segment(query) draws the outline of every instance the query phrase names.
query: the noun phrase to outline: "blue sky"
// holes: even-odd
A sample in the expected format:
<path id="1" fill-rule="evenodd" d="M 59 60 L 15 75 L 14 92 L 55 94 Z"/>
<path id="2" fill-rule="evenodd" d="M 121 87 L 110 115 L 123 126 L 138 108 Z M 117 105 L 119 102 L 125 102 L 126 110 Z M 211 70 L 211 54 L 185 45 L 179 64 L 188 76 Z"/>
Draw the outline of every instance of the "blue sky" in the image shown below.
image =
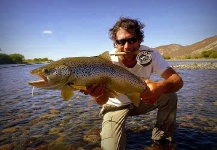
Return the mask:
<path id="1" fill-rule="evenodd" d="M 92 56 L 100 54 L 104 51 L 113 49 L 113 44 L 108 35 L 108 31 L 114 24 L 120 16 L 126 16 L 138 19 L 146 25 L 144 29 L 145 38 L 143 44 L 153 48 L 161 45 L 174 44 L 189 45 L 212 36 L 217 35 L 217 0 L 0 0 L 0 44 L 1 52 L 9 54 L 18 53 L 24 55 L 26 59 L 41 58 L 46 57 L 50 59 L 57 60 L 64 57 L 87 56 Z"/>

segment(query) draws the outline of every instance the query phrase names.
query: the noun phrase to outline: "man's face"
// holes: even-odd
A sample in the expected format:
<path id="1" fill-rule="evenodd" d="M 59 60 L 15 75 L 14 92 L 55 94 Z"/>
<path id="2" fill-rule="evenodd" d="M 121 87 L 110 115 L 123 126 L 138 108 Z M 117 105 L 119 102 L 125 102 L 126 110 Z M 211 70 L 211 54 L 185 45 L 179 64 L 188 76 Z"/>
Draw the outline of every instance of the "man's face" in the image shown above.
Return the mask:
<path id="1" fill-rule="evenodd" d="M 138 39 L 135 34 L 131 33 L 128 31 L 124 29 L 120 28 L 117 32 L 116 34 L 116 38 L 117 40 L 115 41 L 115 45 L 119 52 L 130 52 L 135 51 L 139 49 L 140 45 L 141 42 Z M 136 55 L 128 54 L 126 55 L 120 56 L 119 58 L 123 61 L 135 61 L 136 59 Z"/>

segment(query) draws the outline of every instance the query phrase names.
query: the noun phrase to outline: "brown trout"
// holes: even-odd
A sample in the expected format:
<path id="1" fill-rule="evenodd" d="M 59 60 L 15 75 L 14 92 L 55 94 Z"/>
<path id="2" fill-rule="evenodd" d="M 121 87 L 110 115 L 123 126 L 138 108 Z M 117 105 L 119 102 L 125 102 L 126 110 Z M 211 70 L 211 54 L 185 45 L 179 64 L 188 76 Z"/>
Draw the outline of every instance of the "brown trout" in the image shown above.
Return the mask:
<path id="1" fill-rule="evenodd" d="M 140 94 L 146 90 L 147 86 L 142 80 L 142 79 L 125 69 L 117 65 L 113 64 L 110 58 L 109 52 L 107 51 L 102 54 L 98 56 L 90 57 L 74 57 L 64 58 L 41 67 L 31 71 L 31 74 L 35 75 L 41 78 L 43 80 L 33 81 L 29 82 L 29 84 L 35 87 L 44 89 L 53 90 L 61 90 L 62 99 L 67 100 L 71 99 L 74 94 L 74 90 L 86 90 L 86 86 L 87 87 L 93 84 L 98 84 L 102 83 L 106 86 L 107 90 L 103 95 L 105 95 L 104 99 L 106 103 L 109 97 L 114 97 L 118 94 L 123 94 L 127 96 L 132 102 L 136 106 L 138 106 L 140 102 Z"/>

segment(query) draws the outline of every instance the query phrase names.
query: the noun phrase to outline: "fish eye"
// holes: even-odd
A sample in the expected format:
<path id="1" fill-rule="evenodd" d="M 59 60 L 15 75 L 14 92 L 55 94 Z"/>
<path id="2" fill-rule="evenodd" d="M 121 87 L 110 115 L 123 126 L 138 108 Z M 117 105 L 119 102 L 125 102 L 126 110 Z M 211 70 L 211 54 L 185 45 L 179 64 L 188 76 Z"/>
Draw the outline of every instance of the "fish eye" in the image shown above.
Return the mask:
<path id="1" fill-rule="evenodd" d="M 48 69 L 46 68 L 45 67 L 42 71 L 45 73 L 48 73 Z"/>

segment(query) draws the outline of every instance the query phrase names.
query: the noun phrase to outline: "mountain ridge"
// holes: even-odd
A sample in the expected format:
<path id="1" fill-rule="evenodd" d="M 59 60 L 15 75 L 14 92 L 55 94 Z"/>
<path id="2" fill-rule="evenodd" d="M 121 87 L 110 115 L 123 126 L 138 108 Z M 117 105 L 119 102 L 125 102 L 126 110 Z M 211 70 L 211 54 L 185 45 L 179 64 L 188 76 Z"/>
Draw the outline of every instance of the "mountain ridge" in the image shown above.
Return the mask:
<path id="1" fill-rule="evenodd" d="M 192 56 L 199 55 L 202 51 L 215 50 L 217 51 L 217 35 L 210 37 L 200 41 L 192 44 L 190 45 L 183 46 L 179 44 L 171 44 L 159 46 L 154 48 L 155 49 L 161 53 L 161 55 L 165 56 L 169 56 L 172 59 L 182 59 L 186 57 L 187 56 Z"/>

